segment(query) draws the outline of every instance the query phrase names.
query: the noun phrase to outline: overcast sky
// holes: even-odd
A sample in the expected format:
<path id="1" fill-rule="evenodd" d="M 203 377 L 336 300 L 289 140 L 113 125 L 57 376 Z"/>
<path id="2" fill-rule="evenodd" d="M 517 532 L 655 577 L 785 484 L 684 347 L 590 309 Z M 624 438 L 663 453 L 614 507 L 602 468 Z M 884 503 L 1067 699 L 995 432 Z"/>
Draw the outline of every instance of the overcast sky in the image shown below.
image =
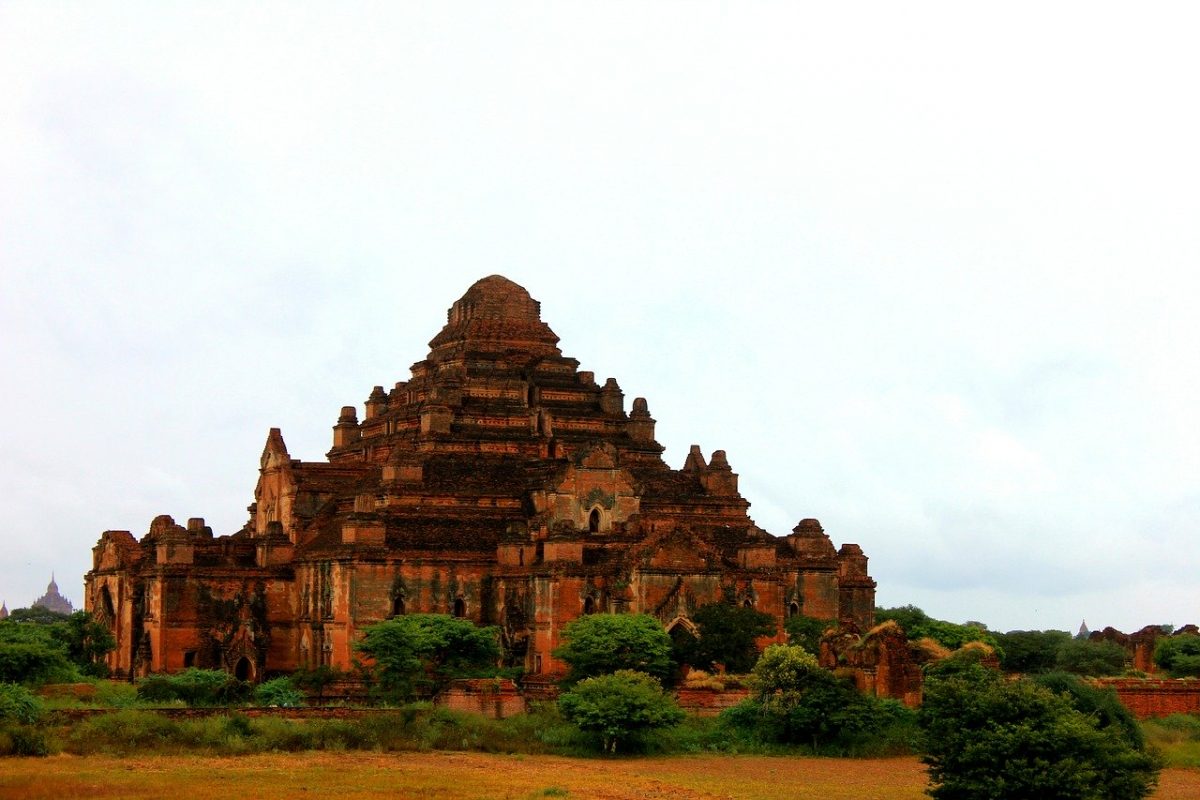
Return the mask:
<path id="1" fill-rule="evenodd" d="M 154 515 L 203 516 L 219 535 L 245 523 L 268 428 L 280 426 L 294 458 L 323 459 L 340 406 L 363 403 L 373 385 L 402 381 L 445 321 L 445 310 L 478 278 L 498 272 L 527 287 L 580 367 L 647 399 L 670 465 L 681 467 L 690 444 L 727 451 L 758 525 L 783 536 L 803 517 L 818 517 L 834 541 L 862 544 L 883 605 L 916 604 L 938 617 L 1008 629 L 1200 622 L 1200 360 L 1200 194 L 1200 52 L 1195 4 L 941 3 L 408 3 L 309 5 L 0 2 L 0 477 L 4 490 L 0 600 L 19 608 L 42 594 L 51 572 L 78 607 L 93 545 L 106 528 L 145 534 Z"/>

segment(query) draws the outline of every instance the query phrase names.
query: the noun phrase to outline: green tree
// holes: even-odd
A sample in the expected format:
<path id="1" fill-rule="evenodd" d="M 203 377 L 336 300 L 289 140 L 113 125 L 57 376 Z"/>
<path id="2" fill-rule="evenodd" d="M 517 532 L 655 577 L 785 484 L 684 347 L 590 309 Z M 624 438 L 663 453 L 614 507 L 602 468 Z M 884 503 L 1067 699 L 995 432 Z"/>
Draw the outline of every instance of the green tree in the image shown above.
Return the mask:
<path id="1" fill-rule="evenodd" d="M 1157 642 L 1153 658 L 1156 665 L 1174 677 L 1193 677 L 1200 676 L 1200 636 L 1193 634 L 1182 634 L 1177 636 L 1163 637 Z"/>
<path id="2" fill-rule="evenodd" d="M 222 670 L 190 668 L 174 674 L 157 673 L 138 680 L 137 691 L 139 699 L 155 703 L 166 703 L 181 701 L 192 707 L 202 707 L 240 705 L 248 699 L 252 689 L 251 685 Z"/>
<path id="3" fill-rule="evenodd" d="M 366 627 L 363 639 L 355 645 L 357 650 L 375 661 L 373 673 L 386 693 L 405 699 L 434 694 L 444 688 L 452 679 L 493 674 L 501 655 L 498 643 L 499 631 L 496 627 L 478 627 L 468 620 L 441 614 L 413 614 L 400 616 Z"/>
<path id="4" fill-rule="evenodd" d="M 675 725 L 686 717 L 669 695 L 665 694 L 658 679 L 643 672 L 628 670 L 619 670 L 613 673 L 582 679 L 557 700 L 562 716 L 582 730 L 600 734 L 603 751 L 615 753 L 619 746 L 638 734 L 656 728 Z"/>
<path id="5" fill-rule="evenodd" d="M 903 628 L 909 640 L 931 638 L 950 650 L 956 650 L 970 642 L 978 641 L 989 645 L 1002 657 L 1002 648 L 996 636 L 977 623 L 959 624 L 929 617 L 924 611 L 912 604 L 894 608 L 876 609 L 876 618 L 878 622 L 893 620 Z"/>
<path id="6" fill-rule="evenodd" d="M 1000 800 L 1034 798 L 1041 800 L 1137 800 L 1150 794 L 1157 780 L 1158 764 L 1154 757 L 1130 743 L 1119 726 L 1100 727 L 1093 718 L 1074 708 L 1069 695 L 1056 693 L 1029 680 L 1008 681 L 996 672 L 977 666 L 926 682 L 925 700 L 919 715 L 927 748 L 922 760 L 928 765 L 934 800 Z"/>
<path id="7" fill-rule="evenodd" d="M 784 626 L 789 638 L 789 643 L 801 646 L 810 653 L 819 654 L 820 640 L 828 629 L 837 627 L 837 620 L 815 618 L 802 615 L 794 615 L 786 620 Z"/>
<path id="8" fill-rule="evenodd" d="M 332 684 L 345 679 L 345 673 L 339 669 L 325 664 L 314 668 L 305 670 L 299 670 L 291 675 L 293 684 L 301 690 L 316 692 L 318 705 L 323 702 L 326 689 Z"/>
<path id="9" fill-rule="evenodd" d="M 15 609 L 11 611 L 7 621 L 11 623 L 22 623 L 42 625 L 50 625 L 66 621 L 70 615 L 58 613 L 40 606 Z"/>
<path id="10" fill-rule="evenodd" d="M 41 715 L 43 709 L 41 701 L 32 693 L 24 687 L 14 683 L 0 683 L 0 721 L 13 720 L 21 724 L 33 724 L 37 722 Z"/>
<path id="11" fill-rule="evenodd" d="M 1125 650 L 1112 642 L 1098 642 L 1074 639 L 1060 646 L 1056 659 L 1055 669 L 1065 672 L 1088 676 L 1120 675 L 1125 669 L 1126 655 Z"/>
<path id="12" fill-rule="evenodd" d="M 1145 739 L 1141 728 L 1132 714 L 1120 701 L 1115 691 L 1111 688 L 1101 689 L 1082 680 L 1077 676 L 1062 672 L 1053 672 L 1037 675 L 1033 679 L 1036 683 L 1066 697 L 1075 709 L 1092 718 L 1099 729 L 1111 728 L 1123 735 L 1130 745 L 1140 750 L 1145 748 Z"/>
<path id="13" fill-rule="evenodd" d="M 1035 631 L 1024 631 L 1016 630 L 995 636 L 1001 647 L 1001 666 L 1006 672 L 1013 673 L 1034 674 L 1052 671 L 1056 668 L 1058 653 L 1064 645 L 1072 641 L 1072 637 L 1068 632 L 1055 630 Z"/>
<path id="14" fill-rule="evenodd" d="M 37 685 L 48 682 L 70 682 L 78 679 L 79 675 L 74 666 L 69 662 L 61 649 L 53 644 L 35 641 L 27 642 L 0 642 L 0 682 L 21 683 L 29 685 Z"/>
<path id="15" fill-rule="evenodd" d="M 62 644 L 68 658 L 82 669 L 85 674 L 106 677 L 109 670 L 103 660 L 105 655 L 116 647 L 116 642 L 110 630 L 86 611 L 77 611 L 52 627 L 52 637 Z"/>
<path id="16" fill-rule="evenodd" d="M 816 657 L 798 645 L 775 644 L 767 647 L 751 671 L 752 685 L 760 701 L 765 704 L 789 705 L 799 698 L 813 683 L 824 679 L 829 674 L 820 667 Z"/>
<path id="17" fill-rule="evenodd" d="M 306 705 L 306 698 L 303 692 L 296 687 L 292 679 L 286 676 L 282 676 L 264 682 L 255 687 L 253 694 L 256 705 L 272 707 L 300 707 Z"/>
<path id="18" fill-rule="evenodd" d="M 567 662 L 570 668 L 564 683 L 570 685 L 583 679 L 621 670 L 632 670 L 644 672 L 662 681 L 672 672 L 671 639 L 656 618 L 643 614 L 593 614 L 577 618 L 566 625 L 561 633 L 561 645 L 553 651 L 555 656 Z"/>
<path id="19" fill-rule="evenodd" d="M 751 678 L 756 697 L 724 712 L 721 721 L 758 740 L 781 744 L 797 744 L 811 747 L 814 752 L 852 754 L 909 751 L 914 734 L 914 714 L 895 701 L 877 699 L 860 694 L 852 685 L 820 667 L 815 657 L 797 645 L 772 645 L 765 650 L 753 670 Z"/>
<path id="20" fill-rule="evenodd" d="M 682 647 L 676 648 L 675 660 L 702 669 L 711 669 L 714 664 L 722 664 L 728 672 L 739 673 L 749 672 L 758 657 L 756 639 L 775 635 L 777 626 L 772 616 L 751 608 L 720 602 L 701 606 L 690 618 L 698 628 L 699 636 L 686 638 Z"/>

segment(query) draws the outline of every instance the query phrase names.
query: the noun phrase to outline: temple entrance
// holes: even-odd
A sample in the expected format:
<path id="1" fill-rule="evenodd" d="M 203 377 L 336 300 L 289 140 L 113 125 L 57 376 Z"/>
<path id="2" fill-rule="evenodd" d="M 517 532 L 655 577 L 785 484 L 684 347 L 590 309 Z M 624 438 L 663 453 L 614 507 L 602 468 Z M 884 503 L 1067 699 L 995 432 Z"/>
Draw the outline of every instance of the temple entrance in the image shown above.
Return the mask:
<path id="1" fill-rule="evenodd" d="M 685 618 L 679 616 L 668 626 L 667 631 L 671 638 L 672 645 L 671 652 L 672 658 L 679 667 L 679 673 L 675 676 L 677 680 L 681 680 L 694 663 L 698 640 L 698 633 L 693 623 Z"/>
<path id="2" fill-rule="evenodd" d="M 236 663 L 234 671 L 234 676 L 241 681 L 249 681 L 253 679 L 253 666 L 247 657 L 243 656 Z"/>

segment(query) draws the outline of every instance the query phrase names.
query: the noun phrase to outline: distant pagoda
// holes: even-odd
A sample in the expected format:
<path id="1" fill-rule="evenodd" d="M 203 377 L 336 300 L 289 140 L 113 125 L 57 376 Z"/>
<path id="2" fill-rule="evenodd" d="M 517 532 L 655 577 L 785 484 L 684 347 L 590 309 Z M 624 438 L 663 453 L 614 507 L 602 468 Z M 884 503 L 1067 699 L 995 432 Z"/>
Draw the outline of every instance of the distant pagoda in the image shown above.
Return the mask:
<path id="1" fill-rule="evenodd" d="M 60 594 L 59 590 L 52 573 L 51 579 L 49 583 L 45 594 L 32 603 L 32 607 L 40 607 L 53 612 L 66 615 L 71 615 L 74 611 L 72 603 Z"/>

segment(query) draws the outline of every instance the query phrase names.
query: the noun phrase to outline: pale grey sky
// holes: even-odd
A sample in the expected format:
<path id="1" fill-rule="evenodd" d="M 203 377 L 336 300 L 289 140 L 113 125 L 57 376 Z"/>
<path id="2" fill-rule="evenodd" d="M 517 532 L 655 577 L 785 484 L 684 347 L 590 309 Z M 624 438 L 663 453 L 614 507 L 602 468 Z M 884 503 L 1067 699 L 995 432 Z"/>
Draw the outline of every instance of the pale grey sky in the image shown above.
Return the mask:
<path id="1" fill-rule="evenodd" d="M 79 606 L 91 547 L 105 528 L 145 533 L 154 515 L 204 516 L 219 534 L 244 523 L 267 430 L 279 425 L 294 457 L 321 459 L 339 408 L 408 375 L 457 297 L 477 278 L 499 272 L 529 288 L 568 355 L 648 401 L 670 464 L 680 467 L 690 444 L 726 449 L 759 525 L 782 536 L 802 517 L 818 516 L 836 542 L 858 541 L 870 557 L 880 605 L 914 603 L 945 619 L 979 619 L 998 629 L 1200 622 L 1200 429 L 1197 425 L 1200 178 L 1199 13 L 1192 4 L 1059 4 L 543 3 L 221 4 L 0 2 L 0 410 L 6 502 L 0 600 L 23 607 L 43 592 L 51 571 Z"/>

